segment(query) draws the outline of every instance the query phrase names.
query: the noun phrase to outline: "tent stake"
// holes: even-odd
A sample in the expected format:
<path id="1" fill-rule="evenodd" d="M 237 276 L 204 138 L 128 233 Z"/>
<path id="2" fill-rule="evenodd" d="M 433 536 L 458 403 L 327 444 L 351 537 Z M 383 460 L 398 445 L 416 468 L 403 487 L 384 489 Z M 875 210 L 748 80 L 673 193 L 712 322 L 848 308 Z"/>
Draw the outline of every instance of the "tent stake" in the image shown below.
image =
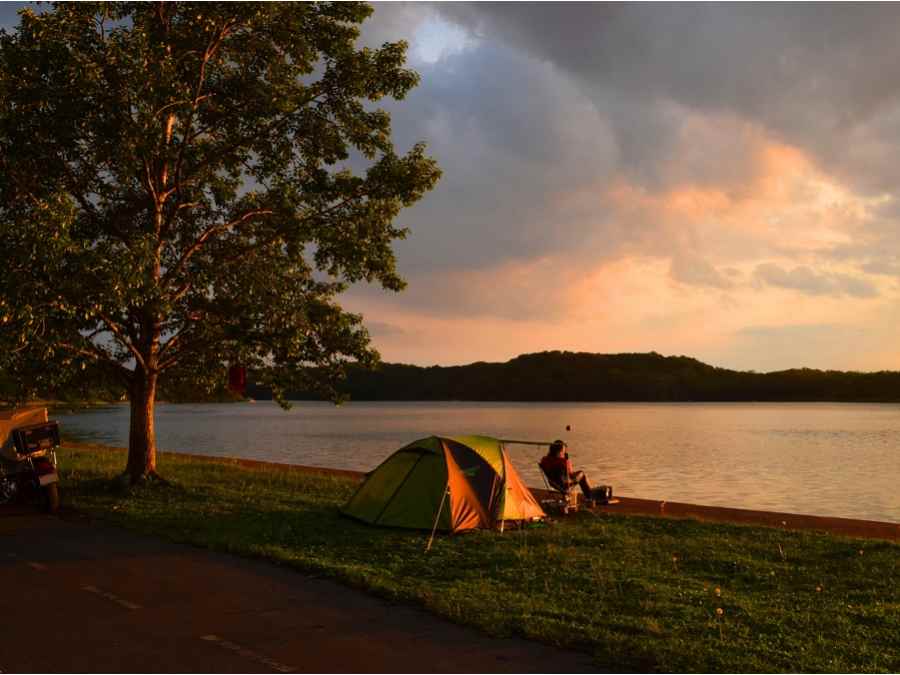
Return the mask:
<path id="1" fill-rule="evenodd" d="M 444 503 L 449 492 L 449 481 L 444 492 L 435 520 L 433 528 L 427 545 L 425 550 L 426 552 L 430 551 L 435 535 L 437 526 L 443 507 Z"/>

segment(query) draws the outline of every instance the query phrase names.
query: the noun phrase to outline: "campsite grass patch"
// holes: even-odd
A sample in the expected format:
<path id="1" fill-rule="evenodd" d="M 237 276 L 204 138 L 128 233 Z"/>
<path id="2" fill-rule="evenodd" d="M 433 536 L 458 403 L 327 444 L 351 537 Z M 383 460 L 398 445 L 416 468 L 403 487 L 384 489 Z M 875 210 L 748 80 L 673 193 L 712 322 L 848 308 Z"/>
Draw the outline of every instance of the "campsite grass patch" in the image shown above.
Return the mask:
<path id="1" fill-rule="evenodd" d="M 900 546 L 890 542 L 848 539 L 817 533 L 656 518 L 580 513 L 563 521 L 501 533 L 482 531 L 438 538 L 426 554 L 427 533 L 372 527 L 340 516 L 339 508 L 357 488 L 354 479 L 298 472 L 243 467 L 228 459 L 212 461 L 165 454 L 160 457 L 160 470 L 174 485 L 152 484 L 124 492 L 113 481 L 125 464 L 124 451 L 80 446 L 59 451 L 65 503 L 116 524 L 173 540 L 246 556 L 258 556 L 341 581 L 391 599 L 419 604 L 441 615 L 497 635 L 518 635 L 565 647 L 591 651 L 601 668 L 682 672 L 896 672 L 900 671 Z"/>

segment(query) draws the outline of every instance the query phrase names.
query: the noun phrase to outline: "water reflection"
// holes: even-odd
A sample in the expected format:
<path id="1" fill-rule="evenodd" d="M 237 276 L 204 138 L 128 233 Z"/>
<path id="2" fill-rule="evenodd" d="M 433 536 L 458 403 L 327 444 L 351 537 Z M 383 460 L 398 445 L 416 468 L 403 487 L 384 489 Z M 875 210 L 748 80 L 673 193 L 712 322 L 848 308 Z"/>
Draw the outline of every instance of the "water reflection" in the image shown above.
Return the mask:
<path id="1" fill-rule="evenodd" d="M 369 471 L 400 445 L 429 434 L 479 433 L 503 437 L 549 440 L 559 437 L 568 441 L 574 461 L 596 481 L 612 484 L 620 494 L 654 499 L 872 519 L 900 522 L 900 406 L 883 404 L 553 404 L 491 403 L 353 403 L 338 408 L 326 403 L 303 402 L 286 413 L 269 401 L 250 404 L 158 405 L 156 422 L 160 449 Z M 118 445 L 127 444 L 128 406 L 58 416 L 67 431 L 87 440 Z M 538 447 L 510 446 L 513 459 L 528 484 L 541 485 L 536 463 L 542 452 Z"/>

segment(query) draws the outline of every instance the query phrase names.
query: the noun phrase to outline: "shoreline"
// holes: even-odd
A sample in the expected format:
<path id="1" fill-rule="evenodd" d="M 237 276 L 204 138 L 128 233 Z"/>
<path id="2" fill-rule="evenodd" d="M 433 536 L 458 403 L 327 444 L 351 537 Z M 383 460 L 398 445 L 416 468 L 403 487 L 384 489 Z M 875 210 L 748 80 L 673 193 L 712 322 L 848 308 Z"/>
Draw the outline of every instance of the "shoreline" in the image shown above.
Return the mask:
<path id="1" fill-rule="evenodd" d="M 890 399 L 835 399 L 829 398 L 807 399 L 674 399 L 660 400 L 643 398 L 639 399 L 550 399 L 546 400 L 530 399 L 414 398 L 355 398 L 336 404 L 329 400 L 321 399 L 303 398 L 299 399 L 287 399 L 289 404 L 315 403 L 336 406 L 347 406 L 355 403 L 414 404 L 454 403 L 459 404 L 612 404 L 632 405 L 637 404 L 660 405 L 709 405 L 722 404 L 726 405 L 781 404 L 791 404 L 806 405 L 810 404 L 891 405 L 900 405 L 900 398 Z M 126 400 L 63 401 L 53 400 L 35 400 L 20 405 L 20 407 L 31 407 L 41 405 L 50 408 L 69 409 L 96 408 L 121 405 L 128 406 L 130 401 Z M 209 400 L 188 401 L 184 400 L 157 400 L 155 404 L 162 404 L 179 406 L 220 404 L 229 404 L 278 403 L 272 398 L 247 398 L 243 399 L 221 401 Z M 0 408 L 15 408 L 7 402 L 0 402 Z"/>
<path id="2" fill-rule="evenodd" d="M 900 523 L 837 517 L 690 504 L 663 500 L 652 500 L 616 495 L 619 504 L 595 507 L 597 511 L 612 515 L 617 514 L 679 519 L 693 519 L 699 521 L 761 526 L 777 529 L 822 531 L 834 535 L 855 538 L 900 541 Z M 231 464 L 249 469 L 277 469 L 283 471 L 348 478 L 362 481 L 367 472 L 227 457 L 221 457 L 180 452 L 166 452 L 162 454 L 198 460 Z M 125 448 L 72 441 L 63 441 L 62 448 L 69 447 L 76 449 L 102 449 L 122 452 Z M 538 488 L 528 487 L 539 500 L 550 495 L 549 491 Z"/>

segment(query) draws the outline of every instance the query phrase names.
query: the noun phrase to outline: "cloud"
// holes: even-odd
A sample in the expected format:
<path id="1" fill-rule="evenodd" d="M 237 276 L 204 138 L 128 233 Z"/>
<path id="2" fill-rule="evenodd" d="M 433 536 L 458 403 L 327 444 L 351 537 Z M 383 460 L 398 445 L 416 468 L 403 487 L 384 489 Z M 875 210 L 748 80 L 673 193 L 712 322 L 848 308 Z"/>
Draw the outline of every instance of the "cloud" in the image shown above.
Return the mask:
<path id="1" fill-rule="evenodd" d="M 896 277 L 900 277 L 900 259 L 894 256 L 880 260 L 876 259 L 862 265 L 861 269 L 867 273 L 881 275 Z"/>
<path id="2" fill-rule="evenodd" d="M 443 4 L 428 10 L 470 32 L 464 47 L 412 64 L 423 74 L 421 87 L 392 111 L 399 145 L 425 139 L 446 172 L 437 189 L 400 219 L 412 228 L 411 238 L 398 246 L 398 260 L 411 285 L 404 293 L 391 296 L 355 289 L 351 300 L 371 317 L 403 316 L 406 324 L 421 325 L 427 348 L 414 341 L 385 341 L 384 356 L 433 353 L 451 362 L 482 358 L 505 358 L 533 347 L 690 353 L 722 365 L 756 368 L 756 361 L 788 368 L 799 352 L 763 354 L 772 345 L 739 332 L 748 326 L 801 321 L 829 328 L 838 319 L 861 323 L 872 319 L 856 303 L 887 303 L 895 296 L 880 274 L 899 253 L 893 200 L 849 162 L 853 148 L 831 161 L 828 142 L 818 143 L 817 131 L 843 115 L 840 102 L 776 91 L 780 81 L 801 92 L 807 72 L 833 90 L 843 85 L 828 73 L 816 74 L 816 29 L 801 28 L 796 46 L 790 38 L 807 14 L 787 8 L 789 26 L 781 26 L 779 11 L 709 10 L 703 6 L 483 5 Z M 838 29 L 842 43 L 866 28 L 854 20 Z M 848 359 L 816 340 L 828 359 Z M 793 293 L 791 317 L 784 314 L 785 293 Z M 478 334 L 476 350 L 457 337 Z"/>
<path id="3" fill-rule="evenodd" d="M 371 306 L 388 304 L 416 312 L 419 316 L 469 318 L 493 317 L 511 321 L 556 321 L 572 313 L 571 288 L 586 270 L 567 263 L 563 257 L 548 257 L 525 261 L 512 261 L 476 269 L 468 268 L 436 270 L 414 274 L 408 278 L 409 286 L 400 296 L 390 295 L 373 287 L 360 286 L 351 290 L 346 297 L 355 303 Z"/>
<path id="4" fill-rule="evenodd" d="M 706 286 L 721 289 L 731 289 L 735 284 L 707 261 L 697 255 L 689 254 L 676 254 L 671 260 L 670 274 L 673 279 L 682 283 L 697 286 Z M 731 272 L 740 274 L 736 269 Z"/>
<path id="5" fill-rule="evenodd" d="M 871 298 L 878 296 L 878 290 L 869 282 L 860 278 L 838 273 L 818 273 L 806 266 L 798 266 L 788 270 L 772 263 L 765 263 L 757 266 L 754 272 L 754 280 L 761 284 L 799 291 L 811 295 L 847 295 L 859 298 Z"/>
<path id="6" fill-rule="evenodd" d="M 616 149 L 613 172 L 621 180 L 649 193 L 664 194 L 683 187 L 716 188 L 731 196 L 756 183 L 761 171 L 757 149 L 766 143 L 789 148 L 830 181 L 868 205 L 880 203 L 883 208 L 832 214 L 844 221 L 832 229 L 845 235 L 816 245 L 817 255 L 826 260 L 843 256 L 863 271 L 888 270 L 900 256 L 898 237 L 900 166 L 895 160 L 900 144 L 900 90 L 889 84 L 900 63 L 900 44 L 892 37 L 900 26 L 900 8 L 888 5 L 761 5 L 555 4 L 450 3 L 437 6 L 441 15 L 480 36 L 553 66 L 560 75 L 569 77 L 578 93 L 590 100 L 599 118 L 606 123 Z M 828 196 L 796 193 L 794 204 L 810 205 Z M 664 228 L 656 229 L 661 241 L 670 239 Z M 858 286 L 852 292 L 865 294 L 867 289 Z"/>
<path id="7" fill-rule="evenodd" d="M 396 143 L 402 148 L 424 139 L 445 173 L 443 179 L 423 202 L 401 216 L 401 222 L 411 227 L 411 238 L 398 246 L 398 256 L 408 271 L 439 268 L 472 269 L 516 259 L 531 259 L 562 251 L 583 250 L 585 239 L 594 238 L 596 255 L 613 249 L 618 241 L 615 226 L 607 224 L 601 190 L 596 188 L 611 181 L 617 151 L 606 122 L 596 114 L 590 102 L 551 67 L 510 50 L 484 43 L 431 64 L 419 65 L 423 83 L 402 103 L 392 108 Z"/>
<path id="8" fill-rule="evenodd" d="M 488 35 L 546 61 L 579 79 L 601 107 L 612 100 L 644 103 L 646 111 L 662 111 L 661 103 L 674 102 L 694 111 L 716 114 L 724 111 L 754 121 L 844 172 L 844 177 L 876 189 L 892 188 L 898 169 L 889 162 L 890 152 L 878 142 L 888 140 L 892 146 L 898 139 L 898 90 L 886 85 L 885 72 L 895 71 L 900 58 L 900 44 L 893 38 L 900 23 L 900 8 L 888 5 L 726 5 L 711 3 L 691 5 L 630 4 L 610 5 L 595 3 L 563 4 L 521 3 L 511 7 L 501 3 L 440 4 L 441 14 L 480 35 Z M 642 118 L 637 125 L 648 128 L 656 146 L 660 127 L 665 139 L 678 125 L 649 125 Z M 863 165 L 880 169 L 873 175 L 856 173 Z"/>
<path id="9" fill-rule="evenodd" d="M 373 339 L 391 338 L 395 338 L 399 336 L 403 336 L 407 334 L 408 330 L 396 324 L 375 320 L 377 321 L 367 321 L 365 325 Z"/>

